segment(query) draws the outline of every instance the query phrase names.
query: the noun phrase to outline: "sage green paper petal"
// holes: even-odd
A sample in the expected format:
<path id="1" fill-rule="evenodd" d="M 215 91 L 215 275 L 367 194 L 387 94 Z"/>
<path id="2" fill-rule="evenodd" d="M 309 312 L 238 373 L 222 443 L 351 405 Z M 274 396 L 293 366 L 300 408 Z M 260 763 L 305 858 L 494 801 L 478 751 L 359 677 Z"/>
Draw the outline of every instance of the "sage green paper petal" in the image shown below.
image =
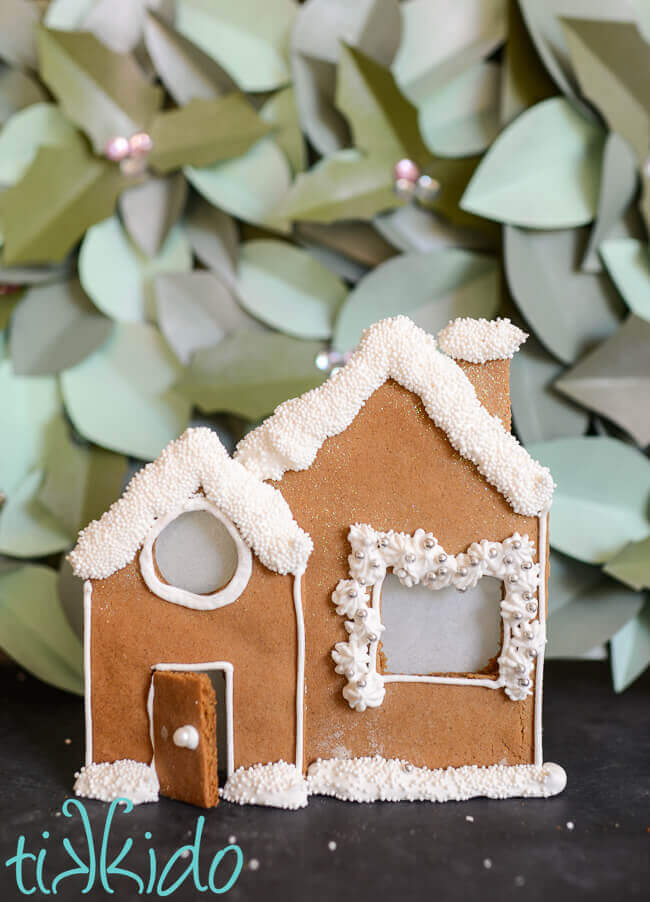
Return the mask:
<path id="1" fill-rule="evenodd" d="M 289 82 L 290 78 L 287 60 L 290 30 L 298 7 L 292 0 L 240 0 L 235 4 L 229 0 L 178 0 L 176 7 L 176 24 L 179 31 L 219 63 L 235 80 L 242 89 L 248 91 L 263 91 L 272 90 Z"/>
<path id="2" fill-rule="evenodd" d="M 627 590 L 609 579 L 604 579 L 596 586 L 591 588 L 588 594 L 578 597 L 552 614 L 548 620 L 546 656 L 550 658 L 575 658 L 585 654 L 607 641 L 630 620 L 636 617 L 643 606 L 643 598 L 642 594 Z"/>
<path id="3" fill-rule="evenodd" d="M 56 581 L 56 571 L 42 565 L 27 565 L 0 575 L 0 647 L 25 669 L 40 679 L 67 691 L 82 695 L 84 690 L 82 645 L 65 618 L 57 596 Z"/>
<path id="4" fill-rule="evenodd" d="M 609 273 L 630 310 L 638 316 L 650 322 L 650 255 L 648 246 L 632 239 L 604 241 L 600 249 L 602 259 Z"/>
<path id="5" fill-rule="evenodd" d="M 62 412 L 62 404 L 56 378 L 50 377 L 24 377 L 15 375 L 10 359 L 0 359 L 0 434 L 3 438 L 3 448 L 0 457 L 0 492 L 9 495 L 31 470 L 42 465 L 46 456 L 49 438 Z"/>
<path id="6" fill-rule="evenodd" d="M 171 229 L 183 211 L 187 196 L 187 182 L 180 172 L 165 178 L 152 177 L 122 192 L 119 198 L 119 208 L 124 226 L 129 236 L 143 254 L 152 257 L 158 254 Z"/>
<path id="7" fill-rule="evenodd" d="M 299 174 L 285 200 L 281 213 L 291 219 L 329 223 L 342 219 L 369 219 L 379 212 L 402 204 L 394 193 L 391 166 L 385 159 L 362 156 L 354 149 L 339 151 L 321 160 L 305 173 Z"/>
<path id="8" fill-rule="evenodd" d="M 196 98 L 211 99 L 237 89 L 236 83 L 220 65 L 197 46 L 177 31 L 159 15 L 149 12 L 146 17 L 144 25 L 144 34 L 146 46 L 157 72 L 170 94 L 180 106 Z"/>
<path id="9" fill-rule="evenodd" d="M 0 63 L 0 125 L 4 124 L 17 112 L 27 107 L 47 100 L 47 94 L 40 84 L 30 75 L 17 69 L 13 69 L 4 64 Z"/>
<path id="10" fill-rule="evenodd" d="M 605 563 L 614 557 L 630 542 L 645 538 L 650 532 L 649 508 L 650 488 L 650 461 L 639 451 L 619 440 L 602 437 L 562 438 L 528 446 L 529 453 L 550 469 L 557 486 L 554 496 L 551 514 L 550 540 L 553 547 L 579 560 L 594 563 Z"/>
<path id="11" fill-rule="evenodd" d="M 202 264 L 216 273 L 223 282 L 233 290 L 236 282 L 235 270 L 238 253 L 238 235 L 236 223 L 228 214 L 218 209 L 200 196 L 194 196 L 184 219 L 184 231 L 195 255 Z"/>
<path id="12" fill-rule="evenodd" d="M 481 152 L 493 141 L 499 130 L 499 110 L 501 75 L 501 67 L 495 63 L 481 61 L 430 93 L 418 103 L 418 115 L 420 131 L 427 148 L 433 153 L 443 156 L 457 157 L 470 156 Z"/>
<path id="13" fill-rule="evenodd" d="M 533 338 L 529 337 L 524 345 L 514 356 L 511 362 L 510 392 L 515 431 L 523 445 L 568 436 L 579 436 L 586 432 L 589 421 L 589 413 L 567 400 L 558 392 L 553 383 L 564 372 L 564 367 L 553 359 Z"/>
<path id="14" fill-rule="evenodd" d="M 159 5 L 159 0 L 96 0 L 85 14 L 78 28 L 82 30 L 91 32 L 105 45 L 117 53 L 126 53 L 134 50 L 142 38 L 142 33 L 145 7 Z"/>
<path id="15" fill-rule="evenodd" d="M 19 375 L 36 376 L 51 375 L 76 364 L 103 343 L 111 333 L 113 322 L 98 313 L 84 293 L 78 281 L 74 280 L 47 284 L 33 287 L 26 292 L 12 315 L 10 338 L 10 350 L 14 371 Z"/>
<path id="16" fill-rule="evenodd" d="M 90 138 L 96 151 L 101 154 L 109 140 L 116 135 L 127 136 L 146 128 L 162 102 L 163 92 L 149 83 L 132 57 L 126 54 L 118 54 L 110 50 L 88 32 L 58 31 L 40 28 L 37 35 L 41 77 L 59 101 L 65 112 Z"/>
<path id="17" fill-rule="evenodd" d="M 65 556 L 61 557 L 57 578 L 57 588 L 58 598 L 67 621 L 78 638 L 83 641 L 84 601 L 84 581 L 74 575 L 71 565 Z"/>
<path id="18" fill-rule="evenodd" d="M 453 319 L 460 316 L 484 317 L 490 319 L 496 314 L 500 301 L 498 265 L 493 258 L 458 249 L 445 249 L 423 254 L 413 253 L 397 256 L 380 265 L 359 282 L 350 293 L 337 318 L 333 341 L 335 347 L 342 353 L 356 346 L 364 329 L 375 321 L 398 314 L 406 314 L 427 331 L 435 333 Z"/>
<path id="19" fill-rule="evenodd" d="M 41 265 L 18 267 L 8 267 L 0 265 L 0 283 L 18 286 L 46 283 L 64 279 L 69 273 L 72 267 L 72 261 L 69 257 L 62 264 L 48 265 Z"/>
<path id="20" fill-rule="evenodd" d="M 600 344 L 589 354 L 584 357 L 571 369 L 565 372 L 556 384 L 558 390 L 579 403 L 606 417 L 627 431 L 642 448 L 650 444 L 650 323 L 631 315 L 614 335 Z"/>
<path id="21" fill-rule="evenodd" d="M 273 332 L 255 332 L 245 331 L 229 336 L 213 348 L 200 350 L 194 356 L 179 388 L 205 413 L 227 411 L 254 421 L 272 412 L 278 404 L 291 397 L 297 396 L 320 384 L 327 375 L 315 366 L 315 358 L 324 346 L 318 342 L 300 340 Z"/>
<path id="22" fill-rule="evenodd" d="M 80 139 L 62 148 L 41 147 L 34 160 L 18 183 L 0 195 L 0 219 L 4 235 L 3 263 L 8 266 L 61 261 L 90 226 L 112 214 L 123 181 L 118 167 L 93 157 Z M 49 203 L 42 203 L 45 196 Z"/>
<path id="23" fill-rule="evenodd" d="M 56 146 L 63 147 L 76 136 L 77 131 L 56 105 L 48 103 L 37 103 L 17 113 L 5 124 L 0 133 L 0 182 L 8 185 L 17 183 L 33 160 L 40 146 Z"/>
<path id="24" fill-rule="evenodd" d="M 138 322 L 155 319 L 152 280 L 159 272 L 188 272 L 192 265 L 191 252 L 186 238 L 180 226 L 173 226 L 158 254 L 154 257 L 147 257 L 131 242 L 116 216 L 114 216 L 90 228 L 82 244 L 79 259 L 79 275 L 84 289 L 99 309 L 114 319 L 126 322 Z"/>
<path id="25" fill-rule="evenodd" d="M 610 280 L 602 273 L 584 273 L 578 269 L 588 237 L 587 230 L 536 231 L 506 226 L 504 232 L 505 269 L 510 290 L 519 308 L 541 342 L 557 357 L 565 363 L 571 363 L 595 345 L 611 336 L 621 323 L 625 309 Z"/>
<path id="26" fill-rule="evenodd" d="M 347 294 L 344 283 L 305 251 L 283 242 L 271 240 L 245 242 L 240 248 L 238 287 L 237 292 L 243 306 L 252 314 L 270 326 L 287 334 L 302 338 L 325 339 L 330 337 L 334 319 Z"/>
<path id="27" fill-rule="evenodd" d="M 551 98 L 525 111 L 503 130 L 491 146 L 472 178 L 461 200 L 461 209 L 501 222 L 541 229 L 557 229 L 582 225 L 592 220 L 596 213 L 604 136 L 602 129 L 586 119 L 562 98 Z"/>
<path id="28" fill-rule="evenodd" d="M 549 617 L 573 601 L 588 595 L 599 584 L 603 582 L 603 575 L 600 567 L 578 561 L 551 548 L 547 601 L 547 609 Z"/>
<path id="29" fill-rule="evenodd" d="M 472 229 L 455 226 L 432 210 L 426 210 L 419 206 L 408 204 L 376 217 L 373 221 L 374 226 L 386 240 L 399 250 L 405 252 L 417 251 L 426 252 L 445 247 L 456 247 L 479 250 L 496 250 L 496 244 L 484 233 Z"/>
<path id="30" fill-rule="evenodd" d="M 539 102 L 557 94 L 557 88 L 548 73 L 536 49 L 522 15 L 519 2 L 510 2 L 508 6 L 507 38 L 502 57 L 501 118 L 502 125 L 506 125 L 527 108 Z"/>
<path id="31" fill-rule="evenodd" d="M 8 554 L 19 558 L 39 557 L 60 552 L 73 543 L 75 533 L 68 530 L 39 502 L 38 497 L 44 478 L 44 470 L 32 470 L 7 498 L 0 510 L 0 553 Z"/>
<path id="32" fill-rule="evenodd" d="M 53 515 L 73 537 L 91 521 L 100 517 L 119 496 L 127 471 L 128 461 L 124 456 L 95 446 L 81 444 L 72 439 L 68 424 L 62 421 L 52 434 L 45 471 L 45 476 L 38 494 L 38 502 Z"/>
<path id="33" fill-rule="evenodd" d="M 633 542 L 624 547 L 616 557 L 609 561 L 604 570 L 608 574 L 638 591 L 650 588 L 650 537 L 638 542 Z"/>
<path id="34" fill-rule="evenodd" d="M 615 691 L 621 692 L 625 689 L 639 676 L 644 672 L 650 662 L 650 602 L 646 601 L 644 608 L 637 617 L 630 621 L 613 636 L 611 642 L 611 663 L 614 687 Z"/>
<path id="35" fill-rule="evenodd" d="M 257 143 L 243 156 L 205 168 L 186 167 L 184 172 L 191 184 L 211 203 L 234 216 L 254 224 L 263 224 L 272 219 L 274 227 L 282 227 L 274 218 L 283 203 L 291 182 L 291 173 L 287 159 L 272 138 L 267 137 Z"/>
<path id="36" fill-rule="evenodd" d="M 94 4 L 96 0 L 49 0 L 43 19 L 43 23 L 52 29 L 67 30 L 76 30 L 81 28 L 82 23 Z"/>
<path id="37" fill-rule="evenodd" d="M 307 148 L 300 127 L 295 99 L 294 87 L 289 87 L 278 92 L 269 99 L 260 110 L 260 117 L 273 128 L 275 141 L 287 156 L 294 173 L 301 172 L 307 167 Z"/>
<path id="38" fill-rule="evenodd" d="M 187 364 L 195 350 L 216 345 L 227 335 L 239 329 L 261 329 L 260 324 L 249 316 L 236 301 L 231 292 L 213 273 L 205 271 L 196 271 L 183 274 L 165 274 L 157 276 L 155 280 L 156 305 L 159 325 L 169 345 L 182 363 Z"/>
<path id="39" fill-rule="evenodd" d="M 77 430 L 87 439 L 106 448 L 146 460 L 154 459 L 168 442 L 175 438 L 187 427 L 191 406 L 173 387 L 180 377 L 181 369 L 158 330 L 144 323 L 118 323 L 108 343 L 75 367 L 62 373 L 61 383 L 66 409 Z"/>
<path id="40" fill-rule="evenodd" d="M 27 0 L 2 0 L 0 7 L 0 58 L 15 66 L 22 68 L 35 69 L 37 64 L 35 33 L 40 17 L 40 12 L 36 4 Z"/>
<path id="41" fill-rule="evenodd" d="M 359 220 L 348 220 L 329 224 L 304 222 L 297 225 L 296 232 L 298 240 L 306 239 L 315 244 L 320 244 L 361 264 L 367 268 L 375 266 L 395 255 L 395 250 L 376 228 L 374 224 Z"/>

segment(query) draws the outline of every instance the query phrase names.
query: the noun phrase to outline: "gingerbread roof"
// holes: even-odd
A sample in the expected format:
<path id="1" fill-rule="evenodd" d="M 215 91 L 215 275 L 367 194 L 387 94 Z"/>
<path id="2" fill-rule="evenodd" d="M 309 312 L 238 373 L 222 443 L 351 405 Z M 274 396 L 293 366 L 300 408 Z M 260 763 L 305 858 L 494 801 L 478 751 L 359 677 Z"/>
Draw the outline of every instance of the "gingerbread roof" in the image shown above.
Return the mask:
<path id="1" fill-rule="evenodd" d="M 278 480 L 286 471 L 308 469 L 327 438 L 341 433 L 349 426 L 369 397 L 390 378 L 420 397 L 427 413 L 434 423 L 444 431 L 453 447 L 465 458 L 473 462 L 479 471 L 505 498 L 516 513 L 531 516 L 546 511 L 551 504 L 554 486 L 550 471 L 533 459 L 501 422 L 481 405 L 472 384 L 457 363 L 437 349 L 435 338 L 419 328 L 407 317 L 399 316 L 375 324 L 365 331 L 359 346 L 346 365 L 333 375 L 321 386 L 282 404 L 264 423 L 244 437 L 236 448 L 235 459 L 260 480 Z"/>
<path id="2" fill-rule="evenodd" d="M 313 547 L 310 537 L 296 523 L 288 505 L 278 490 L 262 481 L 230 457 L 215 433 L 206 428 L 187 429 L 181 437 L 167 446 L 156 461 L 147 465 L 132 478 L 124 494 L 99 520 L 91 522 L 81 533 L 69 559 L 77 576 L 84 578 L 105 578 L 123 567 L 133 559 L 155 521 L 183 504 L 201 489 L 236 525 L 245 543 L 254 550 L 261 562 L 270 569 L 280 573 L 298 572 L 304 568 Z"/>

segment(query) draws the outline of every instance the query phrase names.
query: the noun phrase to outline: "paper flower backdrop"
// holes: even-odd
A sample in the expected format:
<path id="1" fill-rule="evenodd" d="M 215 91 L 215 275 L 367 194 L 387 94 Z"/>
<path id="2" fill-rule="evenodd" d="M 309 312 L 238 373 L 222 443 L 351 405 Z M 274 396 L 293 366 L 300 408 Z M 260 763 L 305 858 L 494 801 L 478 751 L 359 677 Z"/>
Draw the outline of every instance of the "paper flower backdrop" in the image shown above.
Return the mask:
<path id="1" fill-rule="evenodd" d="M 321 382 L 372 321 L 403 312 L 433 332 L 456 316 L 511 316 L 533 334 L 513 362 L 513 416 L 518 437 L 554 473 L 558 486 L 552 518 L 549 654 L 576 657 L 608 642 L 615 689 L 626 687 L 650 662 L 650 460 L 650 261 L 648 246 L 650 211 L 650 20 L 643 4 L 628 0 L 453 0 L 237 0 L 4 0 L 0 8 L 0 412 L 0 647 L 33 673 L 67 690 L 82 691 L 78 586 L 62 559 L 79 529 L 115 500 L 132 468 L 153 457 L 191 421 L 211 424 L 229 445 L 278 403 Z"/>

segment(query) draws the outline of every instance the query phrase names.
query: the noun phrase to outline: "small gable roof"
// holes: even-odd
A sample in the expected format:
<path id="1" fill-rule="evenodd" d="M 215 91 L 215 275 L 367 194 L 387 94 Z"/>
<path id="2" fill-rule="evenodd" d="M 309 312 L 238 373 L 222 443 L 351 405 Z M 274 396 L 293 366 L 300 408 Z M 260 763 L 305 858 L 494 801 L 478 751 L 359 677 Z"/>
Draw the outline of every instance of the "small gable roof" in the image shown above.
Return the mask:
<path id="1" fill-rule="evenodd" d="M 167 446 L 156 461 L 147 465 L 132 478 L 123 496 L 98 520 L 92 522 L 80 533 L 77 544 L 69 556 L 74 572 L 81 578 L 106 578 L 129 563 L 134 557 L 156 520 L 181 506 L 201 489 L 237 527 L 242 538 L 265 566 L 278 573 L 298 573 L 304 568 L 313 547 L 310 536 L 298 526 L 287 503 L 278 490 L 263 482 L 240 463 L 231 458 L 215 433 L 206 428 L 189 429 L 178 439 Z"/>
<path id="2" fill-rule="evenodd" d="M 419 396 L 430 419 L 444 431 L 453 447 L 476 466 L 479 471 L 505 498 L 516 513 L 531 516 L 544 512 L 551 504 L 554 486 L 550 471 L 532 458 L 511 433 L 478 400 L 474 387 L 458 364 L 437 349 L 435 338 L 419 328 L 407 317 L 400 316 L 378 322 L 365 331 L 359 346 L 346 365 L 319 387 L 280 405 L 273 415 L 246 436 L 237 446 L 235 459 L 260 480 L 278 480 L 287 470 L 308 470 L 326 439 L 343 432 L 351 423 L 371 395 L 390 378 Z"/>

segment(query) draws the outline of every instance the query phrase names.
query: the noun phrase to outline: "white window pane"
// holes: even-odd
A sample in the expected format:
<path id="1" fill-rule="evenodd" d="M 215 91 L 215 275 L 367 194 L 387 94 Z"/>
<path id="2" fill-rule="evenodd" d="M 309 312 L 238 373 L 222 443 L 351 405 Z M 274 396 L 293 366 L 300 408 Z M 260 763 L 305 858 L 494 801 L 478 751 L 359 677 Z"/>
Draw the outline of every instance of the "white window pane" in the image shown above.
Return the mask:
<path id="1" fill-rule="evenodd" d="M 182 513 L 160 533 L 155 542 L 155 559 L 161 574 L 167 583 L 195 594 L 206 594 L 215 592 L 227 584 L 234 574 L 237 564 L 237 551 L 235 543 L 223 523 L 206 511 L 199 510 Z"/>
<path id="2" fill-rule="evenodd" d="M 483 577 L 474 588 L 462 593 L 452 587 L 433 591 L 420 585 L 410 588 L 404 587 L 394 575 L 388 574 L 383 584 L 381 596 L 381 615 L 385 630 L 382 636 L 382 649 L 386 659 L 385 670 L 391 673 L 414 674 L 447 673 L 471 673 L 481 671 L 499 651 L 501 634 L 500 603 L 502 596 L 502 581 L 491 577 Z"/>

